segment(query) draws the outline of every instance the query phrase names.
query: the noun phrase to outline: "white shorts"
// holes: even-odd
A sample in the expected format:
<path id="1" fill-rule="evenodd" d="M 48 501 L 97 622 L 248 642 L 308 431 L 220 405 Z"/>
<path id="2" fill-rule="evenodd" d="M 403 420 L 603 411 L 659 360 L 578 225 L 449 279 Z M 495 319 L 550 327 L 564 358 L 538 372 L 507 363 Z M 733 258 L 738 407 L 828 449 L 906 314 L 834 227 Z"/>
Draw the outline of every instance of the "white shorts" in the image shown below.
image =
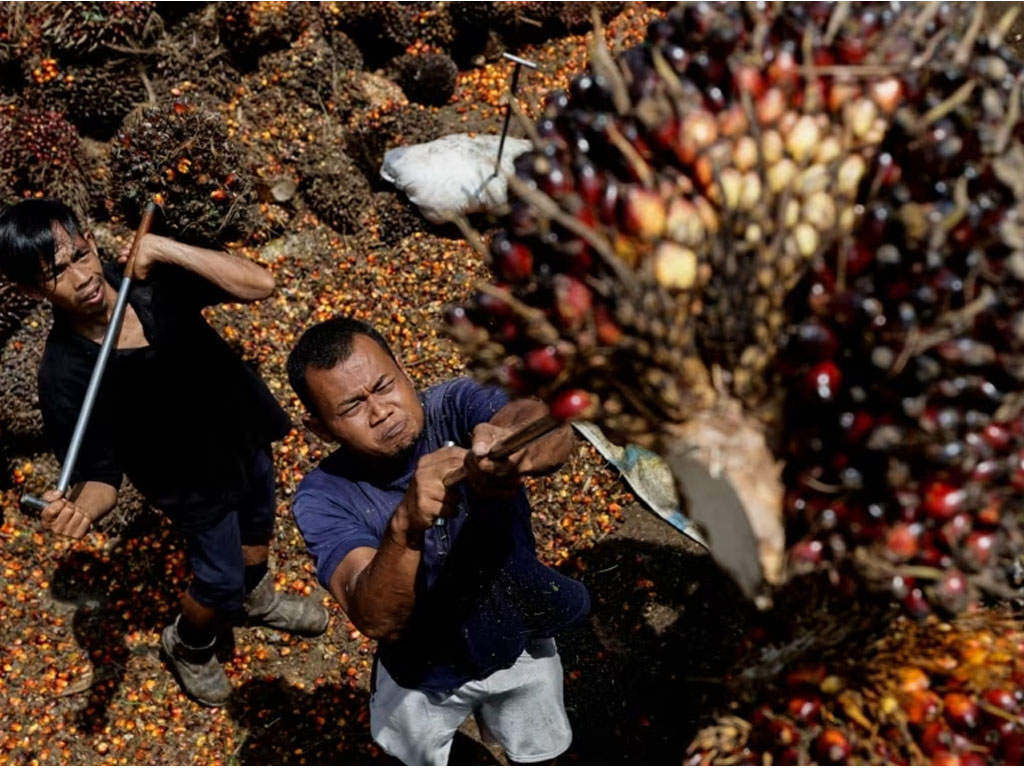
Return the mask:
<path id="1" fill-rule="evenodd" d="M 373 739 L 385 751 L 408 765 L 446 765 L 455 733 L 471 714 L 475 714 L 483 736 L 500 744 L 510 760 L 520 763 L 540 762 L 552 759 L 567 750 L 573 737 L 563 701 L 563 672 L 554 639 L 532 640 L 512 667 L 494 673 L 482 680 L 469 682 L 447 693 L 431 693 L 400 687 L 381 664 L 377 665 L 376 687 L 370 701 L 370 722 Z"/>

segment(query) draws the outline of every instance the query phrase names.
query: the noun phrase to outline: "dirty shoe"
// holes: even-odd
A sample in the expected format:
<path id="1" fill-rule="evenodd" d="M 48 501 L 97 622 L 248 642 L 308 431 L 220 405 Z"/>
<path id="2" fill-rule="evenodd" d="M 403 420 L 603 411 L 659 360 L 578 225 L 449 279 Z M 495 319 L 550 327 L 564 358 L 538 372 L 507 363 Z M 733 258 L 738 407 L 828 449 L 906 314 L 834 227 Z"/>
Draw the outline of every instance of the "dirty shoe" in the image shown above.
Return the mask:
<path id="1" fill-rule="evenodd" d="M 188 696 L 204 706 L 219 707 L 225 704 L 231 696 L 232 688 L 223 669 L 214 654 L 213 650 L 215 641 L 205 648 L 196 648 L 185 644 L 177 633 L 177 619 L 174 624 L 167 626 L 163 631 L 161 637 L 162 651 L 182 689 Z"/>
<path id="2" fill-rule="evenodd" d="M 311 636 L 321 635 L 326 629 L 328 622 L 328 612 L 324 606 L 312 600 L 283 595 L 275 590 L 272 577 L 268 572 L 256 587 L 246 598 L 244 604 L 246 615 L 251 622 L 284 631 Z"/>

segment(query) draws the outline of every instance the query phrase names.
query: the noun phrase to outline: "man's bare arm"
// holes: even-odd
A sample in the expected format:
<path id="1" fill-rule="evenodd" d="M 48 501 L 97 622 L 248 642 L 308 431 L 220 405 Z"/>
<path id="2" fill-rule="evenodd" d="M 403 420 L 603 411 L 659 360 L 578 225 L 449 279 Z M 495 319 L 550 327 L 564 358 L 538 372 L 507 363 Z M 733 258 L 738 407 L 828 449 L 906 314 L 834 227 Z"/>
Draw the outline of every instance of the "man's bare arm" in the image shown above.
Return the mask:
<path id="1" fill-rule="evenodd" d="M 466 451 L 460 448 L 445 448 L 421 458 L 407 492 L 393 514 L 379 548 L 363 547 L 352 550 L 337 567 L 330 581 L 330 590 L 357 628 L 368 637 L 379 639 L 393 639 L 399 635 L 412 613 L 416 599 L 416 576 L 421 560 L 425 531 L 432 527 L 437 517 L 453 515 L 456 511 L 454 490 L 444 487 L 443 478 L 463 464 Z"/>
<path id="2" fill-rule="evenodd" d="M 155 262 L 175 265 L 200 276 L 217 286 L 240 302 L 247 303 L 267 298 L 275 288 L 274 278 L 266 269 L 244 257 L 230 253 L 202 248 L 181 243 L 168 238 L 147 234 L 143 238 L 135 264 L 134 273 L 137 278 L 145 280 Z M 127 257 L 127 250 L 120 255 L 123 262 Z"/>

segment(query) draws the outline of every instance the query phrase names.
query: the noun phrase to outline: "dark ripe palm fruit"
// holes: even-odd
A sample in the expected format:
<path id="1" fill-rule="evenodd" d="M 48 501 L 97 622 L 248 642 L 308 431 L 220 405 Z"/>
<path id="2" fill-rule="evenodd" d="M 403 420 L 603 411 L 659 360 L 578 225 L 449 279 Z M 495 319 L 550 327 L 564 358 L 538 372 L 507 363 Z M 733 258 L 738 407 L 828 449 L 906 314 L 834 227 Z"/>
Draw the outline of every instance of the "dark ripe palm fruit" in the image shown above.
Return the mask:
<path id="1" fill-rule="evenodd" d="M 679 7 L 649 26 L 647 41 L 613 59 L 598 36 L 590 67 L 544 105 L 534 150 L 517 159 L 506 230 L 531 253 L 532 275 L 503 273 L 526 327 L 542 328 L 562 364 L 557 377 L 525 377 L 529 393 L 548 398 L 569 387 L 592 392 L 599 424 L 670 453 L 681 444 L 733 467 L 723 472 L 745 505 L 767 582 L 784 583 L 785 570 L 827 569 L 837 585 L 848 565 L 860 585 L 881 598 L 901 569 L 926 571 L 899 601 L 914 616 L 956 612 L 1010 588 L 1024 532 L 1018 490 L 1024 487 L 1024 435 L 1007 427 L 1022 417 L 1024 313 L 1024 124 L 1014 75 L 1022 61 L 1004 41 L 1012 17 L 986 22 L 971 5 L 865 4 L 694 4 Z M 469 351 L 482 378 L 497 364 L 527 371 L 522 349 L 493 336 Z M 587 288 L 586 303 L 566 301 L 567 277 Z M 741 481 L 741 467 L 764 467 Z M 748 437 L 724 444 L 728 432 Z"/>
<path id="2" fill-rule="evenodd" d="M 253 182 L 244 150 L 230 135 L 221 115 L 198 104 L 182 100 L 145 110 L 128 119 L 119 135 L 114 138 L 111 165 L 113 200 L 130 223 L 136 220 L 147 203 L 156 202 L 161 209 L 161 221 L 176 236 L 202 242 L 215 242 L 233 239 L 248 232 L 254 220 L 255 195 Z"/>
<path id="3" fill-rule="evenodd" d="M 8 200 L 28 196 L 48 196 L 60 198 L 82 216 L 91 210 L 90 189 L 87 165 L 77 131 L 61 112 L 26 107 L 11 103 L 0 105 L 0 196 Z"/>

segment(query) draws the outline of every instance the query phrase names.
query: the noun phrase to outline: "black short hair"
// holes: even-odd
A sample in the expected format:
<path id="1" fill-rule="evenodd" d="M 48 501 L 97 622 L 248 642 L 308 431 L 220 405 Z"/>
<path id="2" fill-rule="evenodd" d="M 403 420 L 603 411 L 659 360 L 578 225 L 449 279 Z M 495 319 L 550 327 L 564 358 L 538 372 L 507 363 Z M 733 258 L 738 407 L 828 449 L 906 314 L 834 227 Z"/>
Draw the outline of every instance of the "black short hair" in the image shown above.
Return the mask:
<path id="1" fill-rule="evenodd" d="M 354 336 L 360 335 L 368 337 L 380 346 L 397 364 L 397 359 L 387 342 L 375 328 L 365 322 L 349 317 L 339 316 L 315 325 L 304 332 L 288 357 L 287 370 L 290 384 L 309 413 L 315 416 L 319 415 L 311 398 L 306 377 L 309 368 L 327 370 L 348 359 L 352 352 Z"/>
<path id="2" fill-rule="evenodd" d="M 56 243 L 53 233 L 53 225 L 58 224 L 73 240 L 80 233 L 81 227 L 75 214 L 70 208 L 59 200 L 46 198 L 25 199 L 0 211 L 0 272 L 11 281 L 25 287 L 39 288 L 55 270 Z"/>

